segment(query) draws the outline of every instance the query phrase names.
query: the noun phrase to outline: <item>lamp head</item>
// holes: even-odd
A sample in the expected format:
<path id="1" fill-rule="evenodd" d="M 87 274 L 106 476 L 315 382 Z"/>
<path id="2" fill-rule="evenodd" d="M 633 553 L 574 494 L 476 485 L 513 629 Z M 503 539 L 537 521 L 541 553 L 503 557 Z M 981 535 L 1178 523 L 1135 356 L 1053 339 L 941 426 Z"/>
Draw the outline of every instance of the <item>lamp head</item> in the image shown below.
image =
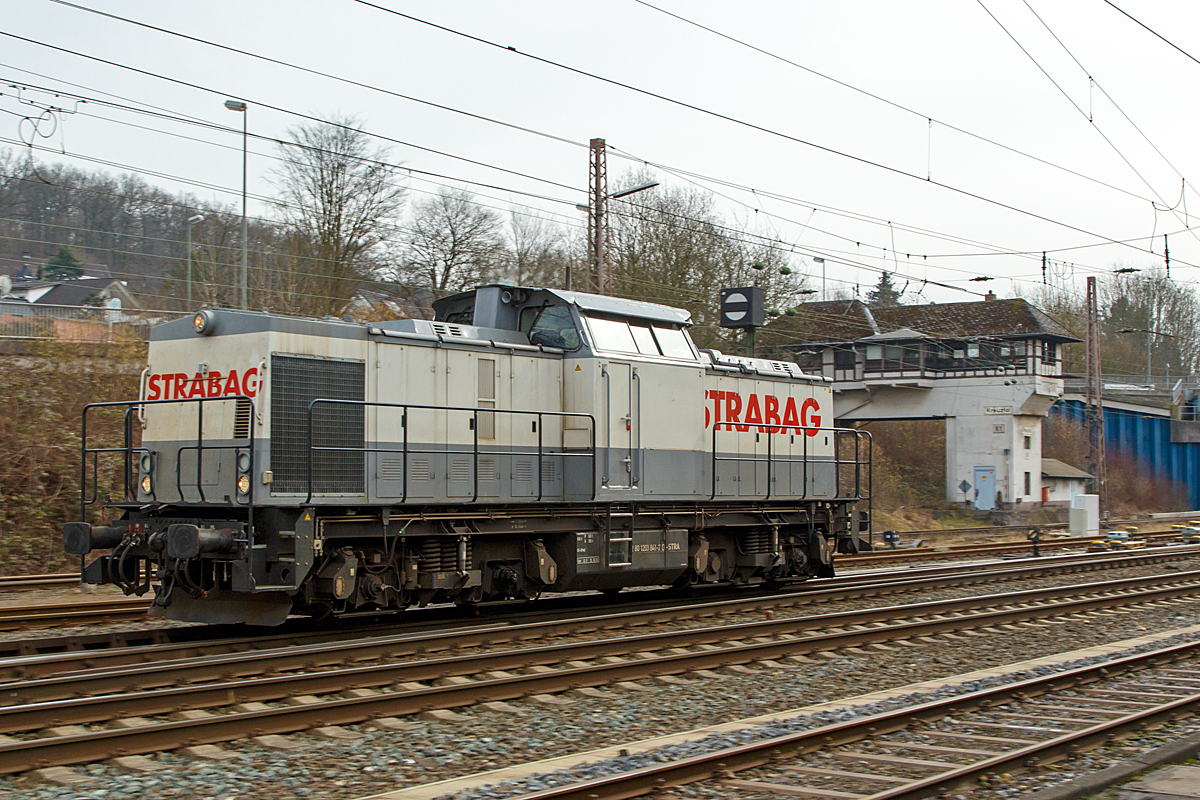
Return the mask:
<path id="1" fill-rule="evenodd" d="M 247 108 L 246 102 L 234 100 L 227 100 L 223 103 L 227 109 L 237 112 L 245 112 Z"/>

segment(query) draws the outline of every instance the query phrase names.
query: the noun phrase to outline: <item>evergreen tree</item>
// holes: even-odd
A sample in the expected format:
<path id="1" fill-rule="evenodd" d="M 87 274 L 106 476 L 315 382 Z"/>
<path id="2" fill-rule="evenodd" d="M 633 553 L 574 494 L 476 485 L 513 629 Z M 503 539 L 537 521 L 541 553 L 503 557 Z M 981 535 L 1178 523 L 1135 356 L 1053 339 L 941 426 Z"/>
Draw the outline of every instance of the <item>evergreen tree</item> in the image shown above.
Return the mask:
<path id="1" fill-rule="evenodd" d="M 884 271 L 881 275 L 876 287 L 867 294 L 867 304 L 871 307 L 883 307 L 900 305 L 901 292 L 894 287 L 890 272 Z"/>
<path id="2" fill-rule="evenodd" d="M 84 264 L 77 259 L 70 247 L 65 244 L 61 244 L 57 253 L 47 261 L 40 277 L 46 280 L 57 280 L 79 278 L 84 274 Z"/>

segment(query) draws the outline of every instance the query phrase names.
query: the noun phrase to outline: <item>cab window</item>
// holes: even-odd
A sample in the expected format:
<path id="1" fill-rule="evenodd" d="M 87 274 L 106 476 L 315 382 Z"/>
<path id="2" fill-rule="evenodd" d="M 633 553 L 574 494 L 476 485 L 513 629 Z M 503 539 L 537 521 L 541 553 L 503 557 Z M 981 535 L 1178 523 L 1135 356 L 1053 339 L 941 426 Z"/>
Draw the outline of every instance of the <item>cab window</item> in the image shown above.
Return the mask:
<path id="1" fill-rule="evenodd" d="M 596 349 L 600 351 L 635 354 L 639 352 L 627 322 L 623 320 L 589 316 L 588 323 Z"/>
<path id="2" fill-rule="evenodd" d="M 654 337 L 663 355 L 669 358 L 695 360 L 696 356 L 686 334 L 682 328 L 663 326 L 655 324 L 653 328 Z"/>
<path id="3" fill-rule="evenodd" d="M 666 324 L 636 319 L 630 320 L 593 315 L 588 315 L 586 319 L 596 350 L 607 352 L 637 354 L 676 359 L 695 360 L 696 356 L 683 329 Z"/>
<path id="4" fill-rule="evenodd" d="M 522 332 L 528 335 L 532 344 L 560 348 L 566 350 L 576 350 L 580 345 L 580 337 L 569 308 L 563 305 L 553 305 L 525 309 L 521 311 L 520 326 Z"/>

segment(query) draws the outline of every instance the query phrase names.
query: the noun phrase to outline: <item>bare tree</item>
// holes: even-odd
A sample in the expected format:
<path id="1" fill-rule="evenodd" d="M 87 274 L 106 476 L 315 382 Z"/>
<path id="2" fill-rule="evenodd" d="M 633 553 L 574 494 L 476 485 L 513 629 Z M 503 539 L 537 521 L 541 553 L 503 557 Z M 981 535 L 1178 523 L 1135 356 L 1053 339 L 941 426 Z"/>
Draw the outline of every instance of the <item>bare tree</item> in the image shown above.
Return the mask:
<path id="1" fill-rule="evenodd" d="M 308 300 L 304 313 L 336 312 L 349 299 L 358 283 L 371 277 L 379 265 L 376 250 L 392 232 L 405 198 L 405 189 L 398 184 L 394 168 L 388 162 L 388 148 L 373 148 L 357 117 L 343 115 L 321 123 L 303 124 L 288 130 L 288 140 L 278 146 L 284 163 L 274 172 L 281 218 L 293 233 L 285 251 L 297 274 L 291 284 Z"/>
<path id="2" fill-rule="evenodd" d="M 398 271 L 397 278 L 415 288 L 431 289 L 439 296 L 471 288 L 496 276 L 507 257 L 499 216 L 475 202 L 471 194 L 463 190 L 443 189 L 436 195 L 414 204 L 409 242 L 406 249 L 404 266 Z"/>
<path id="3" fill-rule="evenodd" d="M 701 345 L 733 349 L 736 345 L 733 336 L 718 326 L 717 300 L 721 288 L 759 284 L 765 291 L 768 307 L 793 305 L 803 284 L 803 277 L 791 269 L 789 251 L 743 224 L 727 220 L 717 212 L 712 194 L 696 189 L 663 186 L 651 191 L 636 194 L 610 205 L 611 231 L 609 261 L 617 294 L 688 308 L 695 322 L 691 336 Z M 644 184 L 653 177 L 648 173 L 640 172 L 623 176 L 617 188 Z"/>
<path id="4" fill-rule="evenodd" d="M 566 233 L 560 226 L 529 208 L 515 206 L 510 210 L 509 229 L 511 247 L 506 278 L 519 285 L 526 286 L 561 286 L 565 279 L 566 271 L 573 264 Z"/>

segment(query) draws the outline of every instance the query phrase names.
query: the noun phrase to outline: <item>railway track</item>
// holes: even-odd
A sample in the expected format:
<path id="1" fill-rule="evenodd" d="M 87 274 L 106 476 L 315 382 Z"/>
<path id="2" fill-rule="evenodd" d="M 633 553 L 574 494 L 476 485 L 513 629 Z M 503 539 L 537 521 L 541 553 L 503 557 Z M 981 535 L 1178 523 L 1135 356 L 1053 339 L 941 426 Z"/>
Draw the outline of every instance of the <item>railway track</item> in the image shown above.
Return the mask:
<path id="1" fill-rule="evenodd" d="M 355 650 L 342 643 L 61 674 L 0 685 L 0 730 L 17 739 L 0 743 L 0 773 L 96 760 L 114 752 L 139 753 L 266 734 L 278 734 L 383 719 L 379 726 L 404 726 L 397 718 L 423 711 L 578 690 L 604 696 L 601 686 L 688 673 L 713 678 L 712 670 L 756 663 L 780 668 L 779 659 L 804 658 L 806 654 L 895 641 L 918 641 L 949 632 L 977 631 L 998 632 L 996 627 L 1089 613 L 1140 610 L 1192 600 L 1200 587 L 1200 571 L 850 612 L 697 628 L 450 655 L 406 661 L 355 665 L 357 659 L 382 657 L 394 643 L 372 641 Z M 334 668 L 317 670 L 312 664 L 332 655 L 340 659 Z M 476 644 L 492 643 L 496 631 L 484 631 Z M 534 631 L 511 631 L 517 641 L 526 642 Z M 99 723 L 113 726 L 88 731 L 83 725 Z"/>
<path id="2" fill-rule="evenodd" d="M 244 635 L 245 629 L 232 626 L 214 630 L 201 626 L 145 632 L 127 640 L 122 636 L 100 634 L 78 637 L 56 637 L 44 640 L 18 640 L 0 644 L 0 679 L 32 678 L 64 672 L 145 664 L 149 662 L 314 645 L 336 645 L 348 651 L 382 649 L 393 655 L 409 655 L 513 640 L 531 636 L 547 638 L 601 630 L 632 629 L 655 624 L 895 595 L 985 583 L 990 584 L 1158 564 L 1200 554 L 1200 546 L 1165 550 L 1050 557 L 1017 563 L 1003 562 L 963 567 L 934 567 L 900 572 L 870 573 L 808 583 L 784 593 L 684 599 L 653 593 L 655 598 L 622 606 L 559 604 L 513 613 L 511 607 L 503 619 L 494 623 L 437 613 L 405 620 L 400 633 L 396 622 L 334 631 L 297 627 L 287 631 Z M 308 663 L 314 666 L 335 663 L 343 657 L 335 647 L 322 656 L 310 652 Z M 179 638 L 173 641 L 160 638 L 169 633 Z"/>
<path id="3" fill-rule="evenodd" d="M 1025 541 L 981 544 L 889 549 L 878 549 L 869 553 L 854 555 L 838 555 L 838 567 L 861 567 L 874 565 L 973 557 L 990 557 L 1010 555 L 1031 555 L 1033 550 L 1032 543 Z M 1067 539 L 1050 539 L 1039 542 L 1038 547 L 1041 552 L 1047 552 L 1087 548 L 1097 537 L 1074 537 Z M 1157 547 L 1179 541 L 1179 534 L 1175 530 L 1144 534 L 1138 534 L 1138 538 Z"/>
<path id="4" fill-rule="evenodd" d="M 1191 716 L 1200 705 L 1200 643 L 1191 642 L 1166 648 L 842 722 L 600 778 L 519 795 L 520 800 L 604 800 L 634 797 L 701 781 L 720 791 L 748 798 L 794 796 L 858 800 L 907 800 L 945 793 L 976 783 L 983 775 L 1036 768 L 1139 729 Z"/>
<path id="5" fill-rule="evenodd" d="M 136 621 L 146 619 L 150 601 L 144 596 L 103 600 L 6 606 L 0 606 L 0 631 L 24 630 L 49 627 L 68 627 L 98 623 Z M 839 556 L 839 564 L 844 570 L 898 563 L 969 557 L 1031 554 L 1029 543 L 1004 543 L 999 545 L 992 545 L 889 551 L 853 556 Z M 78 637 L 72 637 L 72 641 L 63 645 L 70 648 L 81 647 Z M 1056 542 L 1043 543 L 1043 549 L 1053 549 L 1059 546 Z M 165 634 L 155 636 L 154 640 L 159 643 L 171 637 Z M 102 641 L 109 642 L 117 641 L 112 634 L 106 634 Z M 0 656 L 5 655 L 6 645 L 0 642 Z M 56 579 L 64 576 L 43 576 Z M 1063 548 L 1073 546 L 1064 544 Z"/>

